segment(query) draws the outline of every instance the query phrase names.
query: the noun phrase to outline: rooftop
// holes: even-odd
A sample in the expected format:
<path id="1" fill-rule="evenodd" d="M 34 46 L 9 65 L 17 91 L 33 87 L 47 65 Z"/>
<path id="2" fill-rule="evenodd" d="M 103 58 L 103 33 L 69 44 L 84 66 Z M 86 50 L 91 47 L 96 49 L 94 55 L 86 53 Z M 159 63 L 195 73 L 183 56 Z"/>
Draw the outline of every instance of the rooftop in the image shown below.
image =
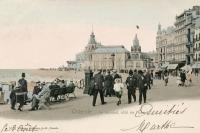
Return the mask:
<path id="1" fill-rule="evenodd" d="M 95 52 L 96 53 L 125 53 L 129 52 L 126 48 L 125 49 L 123 45 L 117 45 L 115 46 L 104 46 L 96 49 Z"/>

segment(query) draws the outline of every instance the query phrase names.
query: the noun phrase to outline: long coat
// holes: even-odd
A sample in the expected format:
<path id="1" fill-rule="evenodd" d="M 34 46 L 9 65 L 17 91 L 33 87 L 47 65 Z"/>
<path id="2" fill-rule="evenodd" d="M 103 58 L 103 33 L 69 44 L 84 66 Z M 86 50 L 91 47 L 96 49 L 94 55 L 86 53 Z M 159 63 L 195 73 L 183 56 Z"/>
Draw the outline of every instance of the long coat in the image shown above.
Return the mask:
<path id="1" fill-rule="evenodd" d="M 104 85 L 105 89 L 113 88 L 114 81 L 113 83 L 113 77 L 111 75 L 107 75 L 105 76 Z"/>
<path id="2" fill-rule="evenodd" d="M 100 73 L 96 73 L 98 74 L 95 74 L 94 78 L 95 88 L 93 89 L 102 90 L 103 89 L 103 85 L 104 79 L 103 75 Z"/>
<path id="3" fill-rule="evenodd" d="M 139 90 L 143 90 L 147 89 L 147 84 L 146 77 L 143 75 L 139 75 L 138 80 L 138 86 Z"/>
<path id="4" fill-rule="evenodd" d="M 26 80 L 22 78 L 22 80 L 21 78 L 18 82 L 20 83 L 21 87 L 21 91 L 24 92 L 28 92 L 27 85 L 27 81 Z"/>
<path id="5" fill-rule="evenodd" d="M 186 78 L 186 74 L 183 72 L 180 73 L 181 81 L 184 82 L 185 82 Z"/>
<path id="6" fill-rule="evenodd" d="M 148 73 L 145 75 L 147 83 L 150 84 L 151 79 L 151 75 L 152 74 Z"/>

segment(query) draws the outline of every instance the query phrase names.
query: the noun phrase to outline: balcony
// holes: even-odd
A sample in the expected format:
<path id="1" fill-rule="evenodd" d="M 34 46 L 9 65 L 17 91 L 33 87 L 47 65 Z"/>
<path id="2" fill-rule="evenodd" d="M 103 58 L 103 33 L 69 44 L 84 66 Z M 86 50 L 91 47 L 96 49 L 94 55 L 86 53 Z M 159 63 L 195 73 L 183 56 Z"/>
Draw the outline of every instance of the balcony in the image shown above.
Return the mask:
<path id="1" fill-rule="evenodd" d="M 193 61 L 200 61 L 200 56 L 199 58 L 195 59 L 197 58 L 193 58 Z"/>
<path id="2" fill-rule="evenodd" d="M 185 53 L 186 56 L 193 56 L 195 54 L 193 53 Z"/>
<path id="3" fill-rule="evenodd" d="M 195 51 L 200 51 L 200 47 L 195 48 L 193 49 L 195 53 Z"/>

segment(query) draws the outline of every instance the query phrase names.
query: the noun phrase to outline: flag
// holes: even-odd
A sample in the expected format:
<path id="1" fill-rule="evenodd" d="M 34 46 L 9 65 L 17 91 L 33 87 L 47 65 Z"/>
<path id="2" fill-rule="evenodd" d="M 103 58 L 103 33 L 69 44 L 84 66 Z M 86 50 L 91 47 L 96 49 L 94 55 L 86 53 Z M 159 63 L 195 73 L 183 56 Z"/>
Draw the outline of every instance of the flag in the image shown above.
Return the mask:
<path id="1" fill-rule="evenodd" d="M 136 28 L 139 29 L 139 27 L 140 26 L 136 25 Z"/>

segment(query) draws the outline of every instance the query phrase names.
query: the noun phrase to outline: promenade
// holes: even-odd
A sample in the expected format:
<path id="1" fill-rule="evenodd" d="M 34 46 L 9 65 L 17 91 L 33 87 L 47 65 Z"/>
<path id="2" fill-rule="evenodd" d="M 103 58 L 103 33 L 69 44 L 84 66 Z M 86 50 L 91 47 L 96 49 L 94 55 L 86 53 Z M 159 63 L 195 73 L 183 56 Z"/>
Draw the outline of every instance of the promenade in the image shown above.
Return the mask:
<path id="1" fill-rule="evenodd" d="M 49 110 L 27 111 L 31 108 L 30 105 L 26 105 L 23 112 L 15 111 L 14 111 L 10 109 L 10 105 L 0 105 L 0 117 L 8 118 L 13 119 L 37 120 L 64 120 L 84 118 L 95 115 L 100 115 L 105 112 L 113 112 L 118 109 L 122 109 L 126 107 L 137 106 L 135 107 L 139 106 L 138 99 L 138 90 L 136 93 L 137 98 L 137 102 L 129 104 L 128 103 L 127 95 L 127 91 L 125 88 L 122 98 L 122 104 L 119 106 L 116 105 L 117 99 L 116 97 L 105 97 L 106 105 L 101 105 L 99 96 L 98 94 L 97 102 L 95 107 L 92 106 L 92 96 L 87 96 L 89 95 L 83 94 L 83 89 L 76 89 L 75 93 L 77 97 L 76 99 L 67 100 L 63 102 L 59 103 L 53 103 L 50 107 L 52 108 Z M 147 103 L 151 103 L 163 101 L 168 102 L 168 101 L 177 100 L 196 100 L 200 99 L 200 76 L 196 78 L 193 74 L 193 80 L 191 86 L 187 87 L 178 87 L 176 84 L 176 77 L 170 77 L 169 80 L 168 86 L 164 86 L 164 81 L 162 80 L 154 80 L 154 84 L 151 90 L 148 90 L 147 95 Z M 126 75 L 123 75 L 123 82 L 125 79 Z"/>

